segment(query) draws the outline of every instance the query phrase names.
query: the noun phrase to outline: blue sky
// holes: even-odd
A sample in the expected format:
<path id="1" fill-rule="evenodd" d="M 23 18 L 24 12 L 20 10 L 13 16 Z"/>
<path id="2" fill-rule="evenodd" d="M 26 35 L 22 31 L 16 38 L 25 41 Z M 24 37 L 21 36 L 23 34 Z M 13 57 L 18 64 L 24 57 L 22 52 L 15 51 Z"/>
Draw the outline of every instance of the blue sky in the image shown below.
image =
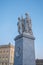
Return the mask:
<path id="1" fill-rule="evenodd" d="M 43 0 L 0 0 L 0 45 L 4 44 L 8 44 L 10 41 L 13 45 L 15 43 L 14 40 L 15 36 L 18 35 L 17 26 L 18 17 L 23 15 L 24 16 L 26 12 L 28 12 L 31 18 L 32 22 L 32 28 L 34 35 L 36 39 L 35 40 L 35 57 L 38 58 L 43 58 Z"/>

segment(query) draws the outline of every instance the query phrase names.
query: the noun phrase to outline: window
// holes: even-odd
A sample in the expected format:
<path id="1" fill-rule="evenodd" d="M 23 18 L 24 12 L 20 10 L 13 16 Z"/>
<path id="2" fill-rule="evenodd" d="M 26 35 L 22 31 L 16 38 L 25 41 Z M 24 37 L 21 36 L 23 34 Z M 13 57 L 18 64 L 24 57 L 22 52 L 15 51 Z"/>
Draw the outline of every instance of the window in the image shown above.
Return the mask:
<path id="1" fill-rule="evenodd" d="M 1 57 L 0 56 L 0 58 L 1 58 Z"/>
<path id="2" fill-rule="evenodd" d="M 0 65 L 2 65 L 2 63 L 0 63 Z"/>
<path id="3" fill-rule="evenodd" d="M 1 56 L 0 59 L 1 61 Z"/>
<path id="4" fill-rule="evenodd" d="M 3 65 L 3 63 L 1 64 Z"/>
<path id="5" fill-rule="evenodd" d="M 3 59 L 4 60 L 5 60 L 4 56 Z"/>
<path id="6" fill-rule="evenodd" d="M 5 50 L 2 52 L 5 53 Z"/>
<path id="7" fill-rule="evenodd" d="M 5 60 L 8 60 L 8 57 L 6 57 Z"/>
<path id="8" fill-rule="evenodd" d="M 2 53 L 1 49 L 0 52 L 1 53 Z"/>
<path id="9" fill-rule="evenodd" d="M 4 64 L 7 65 L 7 63 Z"/>

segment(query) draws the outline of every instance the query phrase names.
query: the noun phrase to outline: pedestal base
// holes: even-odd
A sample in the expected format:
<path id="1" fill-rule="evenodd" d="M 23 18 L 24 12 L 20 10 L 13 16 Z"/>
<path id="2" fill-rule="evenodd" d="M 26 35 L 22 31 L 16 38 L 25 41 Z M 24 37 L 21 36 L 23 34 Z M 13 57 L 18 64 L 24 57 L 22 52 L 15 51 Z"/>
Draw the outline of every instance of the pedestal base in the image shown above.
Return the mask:
<path id="1" fill-rule="evenodd" d="M 36 65 L 35 62 L 35 58 L 34 45 L 34 39 L 35 39 L 33 35 L 25 34 L 20 34 L 22 35 L 18 35 L 15 39 L 15 52 L 14 61 L 14 65 Z"/>

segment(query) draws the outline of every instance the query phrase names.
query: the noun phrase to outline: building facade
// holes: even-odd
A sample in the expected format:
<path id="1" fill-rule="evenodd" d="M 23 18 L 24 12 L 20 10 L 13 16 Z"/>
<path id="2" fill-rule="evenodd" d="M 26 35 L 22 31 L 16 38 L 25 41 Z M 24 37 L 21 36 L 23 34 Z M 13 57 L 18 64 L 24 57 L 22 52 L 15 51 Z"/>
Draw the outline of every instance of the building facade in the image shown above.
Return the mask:
<path id="1" fill-rule="evenodd" d="M 0 45 L 0 65 L 13 65 L 14 63 L 14 46 L 9 43 L 8 45 Z"/>
<path id="2" fill-rule="evenodd" d="M 43 65 L 43 59 L 37 59 L 36 61 L 36 65 Z"/>

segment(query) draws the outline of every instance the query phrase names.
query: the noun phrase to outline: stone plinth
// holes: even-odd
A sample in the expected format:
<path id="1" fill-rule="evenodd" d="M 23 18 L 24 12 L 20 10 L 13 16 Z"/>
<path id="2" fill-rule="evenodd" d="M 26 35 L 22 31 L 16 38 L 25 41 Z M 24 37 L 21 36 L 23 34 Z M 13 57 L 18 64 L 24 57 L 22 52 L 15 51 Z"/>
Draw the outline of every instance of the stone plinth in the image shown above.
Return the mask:
<path id="1" fill-rule="evenodd" d="M 35 58 L 34 45 L 34 41 L 35 39 L 33 35 L 30 35 L 26 33 L 22 33 L 24 34 L 18 35 L 15 39 L 15 54 L 14 58 L 15 56 L 14 61 L 14 65 L 36 65 L 35 62 Z"/>

